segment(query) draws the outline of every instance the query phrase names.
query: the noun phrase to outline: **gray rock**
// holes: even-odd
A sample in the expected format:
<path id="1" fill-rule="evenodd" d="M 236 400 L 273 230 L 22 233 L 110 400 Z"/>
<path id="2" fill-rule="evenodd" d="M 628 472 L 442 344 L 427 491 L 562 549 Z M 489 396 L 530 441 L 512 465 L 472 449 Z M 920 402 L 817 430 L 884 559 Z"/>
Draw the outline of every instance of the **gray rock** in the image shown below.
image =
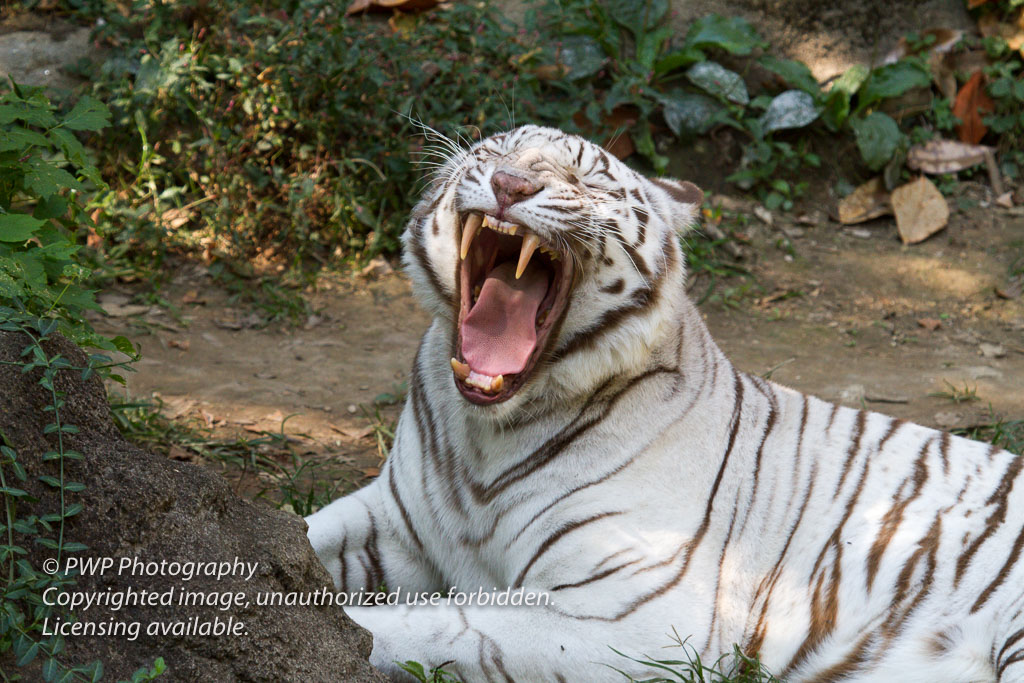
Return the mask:
<path id="1" fill-rule="evenodd" d="M 64 463 L 67 478 L 87 485 L 82 493 L 69 494 L 69 503 L 79 501 L 85 509 L 69 520 L 65 538 L 89 545 L 89 550 L 73 556 L 135 558 L 147 562 L 253 561 L 259 564 L 251 579 L 236 573 L 220 579 L 200 576 L 185 583 L 179 576 L 118 574 L 115 570 L 79 577 L 76 590 L 105 592 L 186 590 L 205 594 L 243 592 L 252 604 L 227 610 L 192 606 L 125 607 L 116 612 L 100 606 L 77 613 L 82 622 L 138 622 L 143 626 L 138 638 L 66 636 L 66 662 L 79 663 L 102 659 L 108 680 L 127 678 L 134 670 L 162 655 L 168 667 L 169 681 L 385 681 L 367 662 L 372 636 L 349 620 L 338 607 L 257 607 L 256 594 L 288 592 L 311 593 L 331 585 L 306 539 L 304 522 L 296 516 L 235 497 L 226 480 L 201 467 L 166 459 L 133 447 L 122 438 L 111 421 L 104 388 L 97 378 L 82 382 L 79 373 L 62 372 L 56 386 L 67 394 L 62 420 L 79 428 L 81 433 L 68 437 L 68 446 L 83 453 L 84 460 Z M 56 463 L 40 461 L 43 453 L 54 448 L 54 441 L 42 432 L 52 413 L 42 411 L 50 397 L 37 383 L 39 372 L 23 374 L 20 367 L 0 364 L 0 428 L 15 448 L 29 475 L 22 487 L 40 499 L 33 511 L 40 515 L 57 509 L 54 492 L 37 480 L 40 474 L 56 475 Z M 150 623 L 211 622 L 216 617 L 244 622 L 244 634 L 233 636 L 145 634 Z M 0 331 L 0 361 L 17 361 L 27 341 L 24 336 Z M 81 367 L 86 363 L 81 351 L 61 337 L 48 342 L 49 354 L 59 353 Z M 22 538 L 15 541 L 31 549 L 30 560 L 37 569 L 53 553 Z M 0 655 L 0 669 L 15 672 L 10 652 Z"/>

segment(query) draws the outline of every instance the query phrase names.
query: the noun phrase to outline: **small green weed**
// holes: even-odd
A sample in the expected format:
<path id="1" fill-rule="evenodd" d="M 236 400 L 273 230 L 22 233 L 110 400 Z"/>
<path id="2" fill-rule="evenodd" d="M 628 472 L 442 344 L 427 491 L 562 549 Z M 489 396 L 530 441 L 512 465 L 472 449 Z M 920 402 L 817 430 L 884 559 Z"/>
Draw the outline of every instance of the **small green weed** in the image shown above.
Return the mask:
<path id="1" fill-rule="evenodd" d="M 928 394 L 928 396 L 946 399 L 956 404 L 980 400 L 977 394 L 977 386 L 971 387 L 965 381 L 962 389 L 956 386 L 947 380 L 942 380 L 947 388 L 945 391 L 933 392 Z"/>
<path id="2" fill-rule="evenodd" d="M 743 653 L 737 644 L 733 646 L 733 652 L 724 654 L 709 665 L 704 663 L 695 649 L 673 629 L 674 648 L 681 648 L 683 652 L 683 659 L 660 659 L 651 657 L 635 658 L 613 649 L 618 655 L 651 668 L 659 673 L 649 678 L 637 679 L 617 669 L 630 683 L 781 683 L 764 668 L 757 657 L 751 657 Z"/>
<path id="3" fill-rule="evenodd" d="M 407 661 L 403 663 L 398 663 L 399 667 L 414 677 L 417 682 L 424 683 L 462 683 L 461 680 L 444 670 L 445 664 L 428 670 L 420 663 L 413 661 Z"/>
<path id="4" fill-rule="evenodd" d="M 989 411 L 991 422 L 963 429 L 953 430 L 954 434 L 972 439 L 990 443 L 1017 454 L 1024 456 L 1024 419 L 1008 420 L 994 414 L 990 406 Z"/>

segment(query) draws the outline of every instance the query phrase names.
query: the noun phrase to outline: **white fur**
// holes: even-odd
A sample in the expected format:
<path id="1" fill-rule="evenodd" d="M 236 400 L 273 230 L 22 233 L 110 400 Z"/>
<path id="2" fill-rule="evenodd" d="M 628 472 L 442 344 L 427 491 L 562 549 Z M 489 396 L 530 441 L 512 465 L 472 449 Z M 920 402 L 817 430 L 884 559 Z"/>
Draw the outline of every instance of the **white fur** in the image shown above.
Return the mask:
<path id="1" fill-rule="evenodd" d="M 1012 471 L 1017 455 L 883 416 L 841 408 L 735 371 L 710 339 L 699 315 L 684 294 L 684 269 L 675 232 L 692 224 L 697 210 L 582 140 L 550 129 L 522 127 L 453 158 L 415 211 L 406 235 L 406 266 L 424 303 L 435 316 L 416 357 L 412 395 L 399 421 L 394 449 L 378 481 L 308 517 L 310 542 L 340 588 L 410 592 L 500 590 L 515 584 L 550 594 L 548 607 L 382 607 L 349 609 L 350 615 L 374 634 L 373 663 L 400 680 L 395 660 L 445 667 L 467 681 L 622 681 L 617 668 L 641 679 L 657 673 L 613 652 L 681 659 L 679 650 L 664 650 L 673 628 L 708 662 L 737 645 L 759 651 L 766 668 L 793 681 L 994 681 L 1024 681 L 1024 662 L 1006 664 L 1024 645 L 1014 634 L 1024 627 L 1024 563 L 1014 551 L 1024 536 L 1024 475 Z M 500 168 L 532 177 L 546 189 L 509 209 L 508 218 L 556 241 L 566 235 L 565 219 L 539 208 L 559 197 L 594 238 L 589 245 L 574 244 L 580 276 L 552 357 L 538 366 L 531 381 L 509 401 L 485 408 L 468 403 L 454 387 L 451 369 L 459 210 L 492 211 L 495 205 L 488 178 Z M 593 336 L 595 344 L 564 355 L 562 345 L 593 328 L 610 311 L 629 308 L 630 293 L 656 285 L 654 302 Z M 634 196 L 615 191 L 642 190 L 649 215 L 637 265 L 622 246 L 639 238 Z M 581 255 L 604 237 L 611 265 Z M 543 446 L 558 434 L 570 435 L 548 459 Z M 619 277 L 625 286 L 617 296 L 600 290 Z M 829 589 L 834 592 L 835 620 L 827 617 Z"/>

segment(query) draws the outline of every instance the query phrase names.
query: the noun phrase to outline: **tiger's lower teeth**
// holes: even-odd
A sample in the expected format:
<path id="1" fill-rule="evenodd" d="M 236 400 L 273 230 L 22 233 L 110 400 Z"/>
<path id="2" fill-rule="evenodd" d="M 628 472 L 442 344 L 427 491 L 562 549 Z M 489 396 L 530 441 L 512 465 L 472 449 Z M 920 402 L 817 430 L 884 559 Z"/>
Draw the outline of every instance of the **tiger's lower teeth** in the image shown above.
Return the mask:
<path id="1" fill-rule="evenodd" d="M 467 377 L 462 379 L 468 385 L 476 387 L 486 393 L 496 393 L 502 390 L 504 384 L 503 375 L 499 375 L 495 377 L 483 374 L 470 370 Z M 453 367 L 455 362 L 453 358 Z"/>

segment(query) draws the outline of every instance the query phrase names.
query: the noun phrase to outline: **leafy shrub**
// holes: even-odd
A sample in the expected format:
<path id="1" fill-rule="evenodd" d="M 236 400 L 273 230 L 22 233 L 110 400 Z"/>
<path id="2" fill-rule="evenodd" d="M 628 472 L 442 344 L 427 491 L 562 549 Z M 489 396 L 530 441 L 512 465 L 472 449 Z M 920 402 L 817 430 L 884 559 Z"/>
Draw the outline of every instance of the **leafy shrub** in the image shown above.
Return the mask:
<path id="1" fill-rule="evenodd" d="M 109 59 L 98 66 L 94 95 L 110 103 L 115 113 L 115 134 L 104 138 L 105 171 L 115 188 L 103 208 L 107 224 L 121 226 L 104 234 L 112 255 L 130 252 L 157 265 L 169 250 L 205 250 L 208 256 L 255 257 L 257 263 L 293 264 L 310 257 L 324 263 L 333 256 L 368 256 L 397 249 L 400 230 L 423 175 L 412 159 L 430 144 L 415 120 L 443 131 L 463 130 L 470 138 L 510 126 L 512 118 L 567 125 L 574 106 L 567 96 L 543 96 L 539 77 L 517 66 L 524 47 L 483 3 L 453 3 L 445 10 L 402 17 L 394 27 L 372 18 L 346 18 L 340 3 L 324 0 L 281 0 L 257 5 L 239 0 L 214 3 L 192 0 L 169 4 L 138 0 L 131 3 L 97 2 L 91 10 L 107 21 L 100 37 L 115 47 Z"/>
<path id="2" fill-rule="evenodd" d="M 131 345 L 121 337 L 110 341 L 97 335 L 82 317 L 87 309 L 99 309 L 86 283 L 91 273 L 80 259 L 78 236 L 93 224 L 88 215 L 91 199 L 105 183 L 75 133 L 97 131 L 108 125 L 110 116 L 106 106 L 91 97 L 82 97 L 70 110 L 61 114 L 40 89 L 21 86 L 11 82 L 10 88 L 0 87 L 0 303 L 28 314 L 57 319 L 61 333 L 81 344 L 132 354 Z"/>

